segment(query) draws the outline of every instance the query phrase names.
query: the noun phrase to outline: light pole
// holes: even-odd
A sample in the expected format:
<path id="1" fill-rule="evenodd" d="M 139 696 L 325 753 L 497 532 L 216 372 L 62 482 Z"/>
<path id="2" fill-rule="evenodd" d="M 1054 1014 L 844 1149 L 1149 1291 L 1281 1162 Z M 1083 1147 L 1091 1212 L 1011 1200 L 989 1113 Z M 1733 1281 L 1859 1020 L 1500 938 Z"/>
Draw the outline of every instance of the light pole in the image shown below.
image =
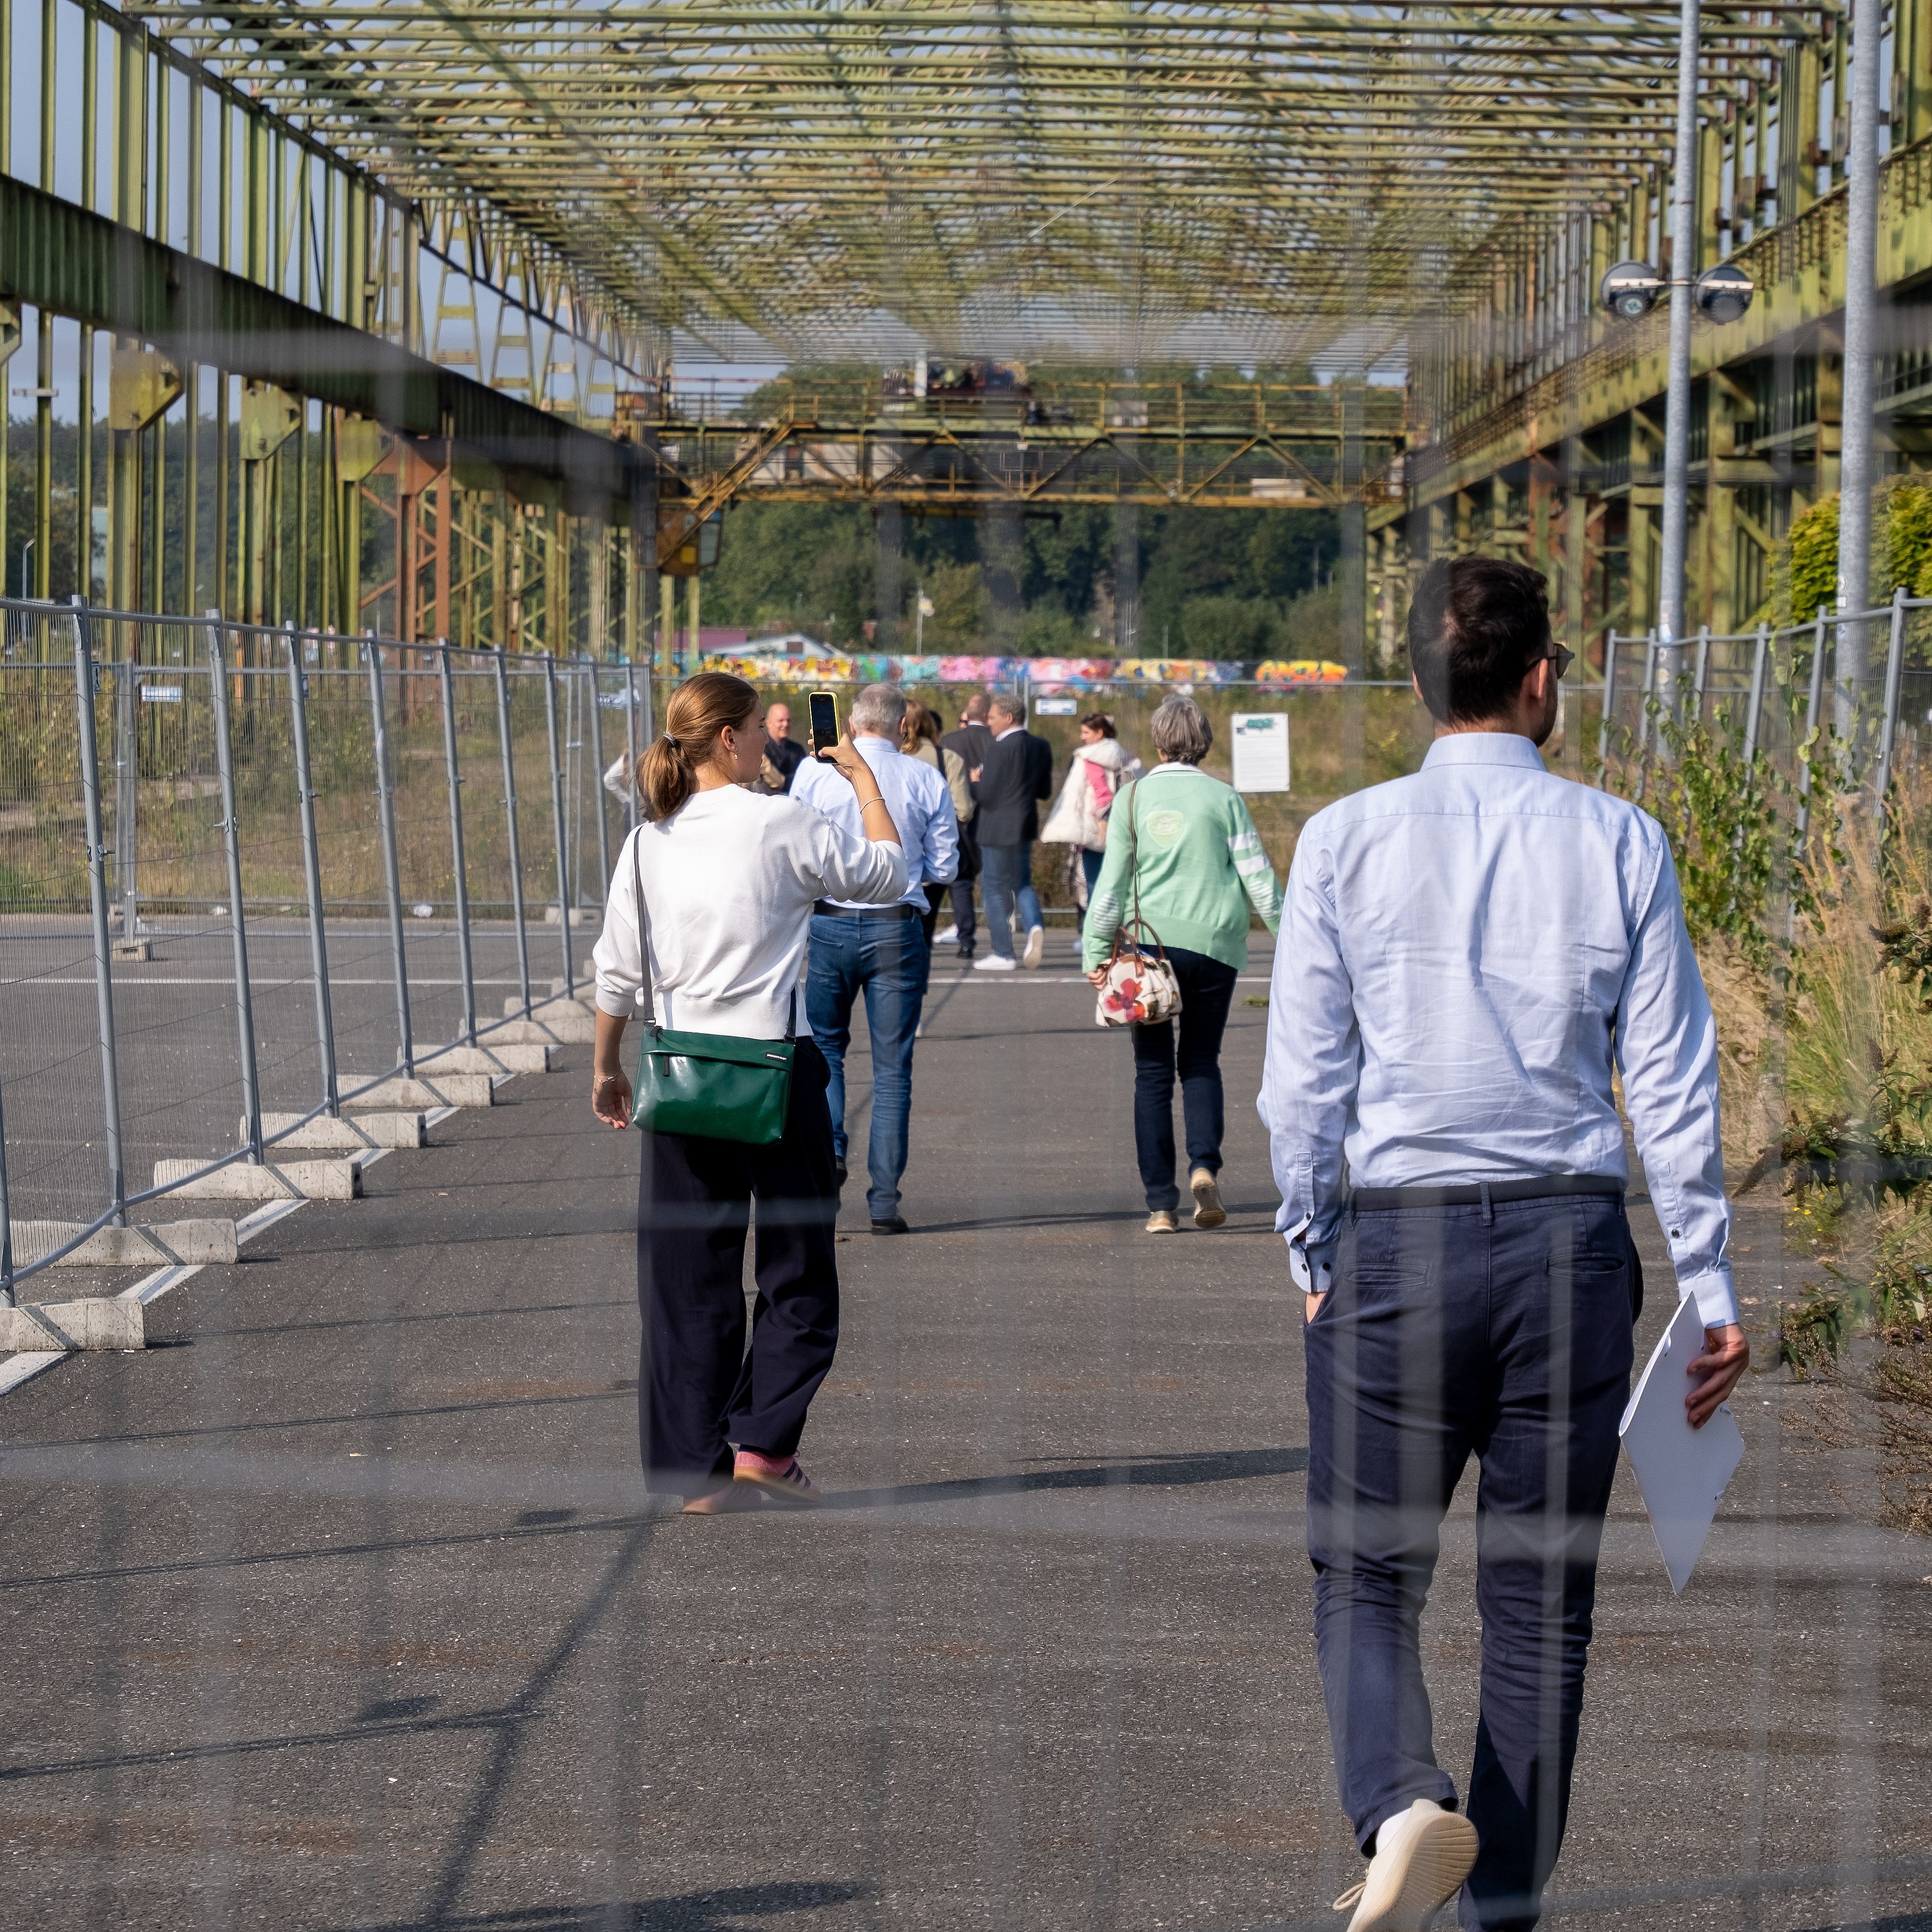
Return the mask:
<path id="1" fill-rule="evenodd" d="M 1871 489 L 1874 466 L 1875 256 L 1879 205 L 1878 153 L 1879 70 L 1883 0 L 1855 0 L 1848 164 L 1846 302 L 1843 341 L 1840 510 L 1836 602 L 1838 616 L 1833 686 L 1834 730 L 1841 743 L 1849 742 L 1857 726 L 1858 702 L 1868 674 L 1869 645 L 1862 626 L 1843 622 L 1846 614 L 1868 608 Z"/>
<path id="2" fill-rule="evenodd" d="M 1658 676 L 1666 710 L 1674 712 L 1681 663 L 1688 524 L 1688 473 L 1691 390 L 1690 346 L 1696 233 L 1697 118 L 1700 0 L 1681 0 L 1676 141 L 1672 191 L 1668 370 L 1662 505 Z"/>

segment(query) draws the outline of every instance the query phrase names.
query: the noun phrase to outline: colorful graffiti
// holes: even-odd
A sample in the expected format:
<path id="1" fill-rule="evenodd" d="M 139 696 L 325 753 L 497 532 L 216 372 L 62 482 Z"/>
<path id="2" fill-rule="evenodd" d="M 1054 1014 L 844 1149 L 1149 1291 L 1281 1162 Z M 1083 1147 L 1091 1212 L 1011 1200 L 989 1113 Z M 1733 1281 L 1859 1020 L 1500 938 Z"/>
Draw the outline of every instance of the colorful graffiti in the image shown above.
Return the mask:
<path id="1" fill-rule="evenodd" d="M 1275 687 L 1341 683 L 1348 676 L 1344 665 L 1320 660 L 1246 662 L 1166 658 L 1068 658 L 868 654 L 806 657 L 718 654 L 704 656 L 698 668 L 728 672 L 756 682 L 824 686 L 893 682 L 916 685 L 1030 686 L 1035 694 L 1045 696 L 1126 684 L 1186 688 L 1250 683 Z"/>

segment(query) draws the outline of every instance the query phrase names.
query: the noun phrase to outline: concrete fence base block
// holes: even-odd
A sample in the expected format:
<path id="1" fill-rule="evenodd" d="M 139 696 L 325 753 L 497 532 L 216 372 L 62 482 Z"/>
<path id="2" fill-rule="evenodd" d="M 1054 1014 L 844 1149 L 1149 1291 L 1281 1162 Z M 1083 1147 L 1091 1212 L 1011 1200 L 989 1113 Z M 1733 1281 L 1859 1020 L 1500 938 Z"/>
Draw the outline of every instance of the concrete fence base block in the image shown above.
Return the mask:
<path id="1" fill-rule="evenodd" d="M 326 1149 L 355 1151 L 378 1148 L 416 1148 L 428 1144 L 422 1112 L 368 1112 L 340 1118 L 322 1116 L 305 1120 L 293 1114 L 266 1114 L 262 1118 L 264 1135 L 280 1135 L 270 1152 L 278 1154 L 284 1149 Z"/>
<path id="2" fill-rule="evenodd" d="M 112 941 L 111 951 L 112 958 L 121 960 L 150 962 L 153 959 L 152 940 L 145 937 L 131 940 L 122 939 Z"/>
<path id="3" fill-rule="evenodd" d="M 416 1062 L 418 1076 L 436 1083 L 447 1074 L 485 1074 L 499 1071 L 515 1074 L 539 1073 L 550 1070 L 552 1048 L 539 1043 L 486 1048 L 453 1047 Z"/>
<path id="4" fill-rule="evenodd" d="M 594 989 L 587 995 L 574 999 L 562 995 L 560 981 L 555 983 L 552 998 L 532 1001 L 530 1018 L 548 1025 L 557 1022 L 574 1023 L 587 1018 L 595 1020 Z M 521 1013 L 522 1002 L 512 998 L 503 1003 L 506 1018 L 514 1018 Z M 488 1036 L 493 1041 L 502 1035 L 494 1031 Z"/>
<path id="5" fill-rule="evenodd" d="M 256 1167 L 239 1161 L 196 1177 L 195 1171 L 202 1164 L 192 1160 L 169 1160 L 155 1162 L 154 1185 L 179 1198 L 263 1200 L 288 1199 L 346 1199 L 358 1198 L 362 1192 L 360 1168 L 348 1160 L 283 1161 Z"/>
<path id="6" fill-rule="evenodd" d="M 369 1112 L 396 1109 L 438 1108 L 444 1106 L 488 1107 L 494 1103 L 494 1087 L 489 1073 L 440 1074 L 433 1084 L 422 1079 L 396 1078 L 381 1082 L 341 1104 L 345 1112 L 359 1120 Z"/>
<path id="7" fill-rule="evenodd" d="M 567 987 L 562 976 L 554 976 L 550 983 L 550 993 L 553 998 L 572 999 L 594 1010 L 595 1001 L 595 983 L 593 974 L 584 974 L 578 976 L 574 982 L 574 990 Z M 514 1002 L 509 1010 L 515 1010 Z"/>
<path id="8" fill-rule="evenodd" d="M 128 1350 L 145 1348 L 144 1311 L 141 1304 L 116 1296 L 103 1296 L 54 1304 L 28 1304 L 0 1310 L 0 1347 L 13 1351 Z"/>
<path id="9" fill-rule="evenodd" d="M 528 1022 L 514 1018 L 500 1024 L 488 1035 L 490 1050 L 496 1051 L 500 1046 L 583 1044 L 594 1043 L 596 1027 L 592 1017 L 574 1005 L 571 1012 L 560 1012 L 554 1005 L 544 1010 L 541 1017 Z"/>
<path id="10" fill-rule="evenodd" d="M 237 1238 L 233 1220 L 211 1219 L 98 1229 L 53 1265 L 153 1267 L 186 1264 L 227 1264 L 237 1259 Z M 37 1261 L 79 1234 L 82 1223 L 13 1222 L 10 1232 L 15 1262 L 21 1266 Z"/>
<path id="11" fill-rule="evenodd" d="M 572 908 L 569 916 L 569 925 L 574 929 L 586 928 L 599 921 L 599 915 L 593 908 Z M 555 927 L 560 926 L 559 908 L 553 904 L 545 908 L 544 922 L 547 926 Z"/>

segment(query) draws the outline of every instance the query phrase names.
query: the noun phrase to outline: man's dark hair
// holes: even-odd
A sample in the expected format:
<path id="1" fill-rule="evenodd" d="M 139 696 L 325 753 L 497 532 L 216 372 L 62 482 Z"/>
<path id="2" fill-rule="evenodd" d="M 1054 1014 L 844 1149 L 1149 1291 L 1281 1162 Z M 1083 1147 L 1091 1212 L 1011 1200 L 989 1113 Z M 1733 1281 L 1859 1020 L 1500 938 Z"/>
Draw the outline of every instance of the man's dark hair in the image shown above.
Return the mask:
<path id="1" fill-rule="evenodd" d="M 1540 573 L 1519 562 L 1467 555 L 1430 563 L 1418 583 L 1408 617 L 1407 634 L 1411 664 L 1425 704 L 1438 722 L 1475 724 L 1505 713 L 1534 662 L 1549 652 L 1551 637 L 1546 582 Z"/>

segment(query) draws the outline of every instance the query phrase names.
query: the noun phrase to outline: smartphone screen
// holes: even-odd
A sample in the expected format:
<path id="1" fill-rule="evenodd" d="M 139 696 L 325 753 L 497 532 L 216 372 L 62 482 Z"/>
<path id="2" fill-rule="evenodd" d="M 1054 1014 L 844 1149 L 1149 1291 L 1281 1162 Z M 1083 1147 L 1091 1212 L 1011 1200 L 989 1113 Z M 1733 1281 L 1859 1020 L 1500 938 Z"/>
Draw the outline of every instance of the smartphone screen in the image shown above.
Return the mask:
<path id="1" fill-rule="evenodd" d="M 820 691 L 809 694 L 810 730 L 814 755 L 821 755 L 838 742 L 839 734 L 836 698 L 832 692 Z"/>

